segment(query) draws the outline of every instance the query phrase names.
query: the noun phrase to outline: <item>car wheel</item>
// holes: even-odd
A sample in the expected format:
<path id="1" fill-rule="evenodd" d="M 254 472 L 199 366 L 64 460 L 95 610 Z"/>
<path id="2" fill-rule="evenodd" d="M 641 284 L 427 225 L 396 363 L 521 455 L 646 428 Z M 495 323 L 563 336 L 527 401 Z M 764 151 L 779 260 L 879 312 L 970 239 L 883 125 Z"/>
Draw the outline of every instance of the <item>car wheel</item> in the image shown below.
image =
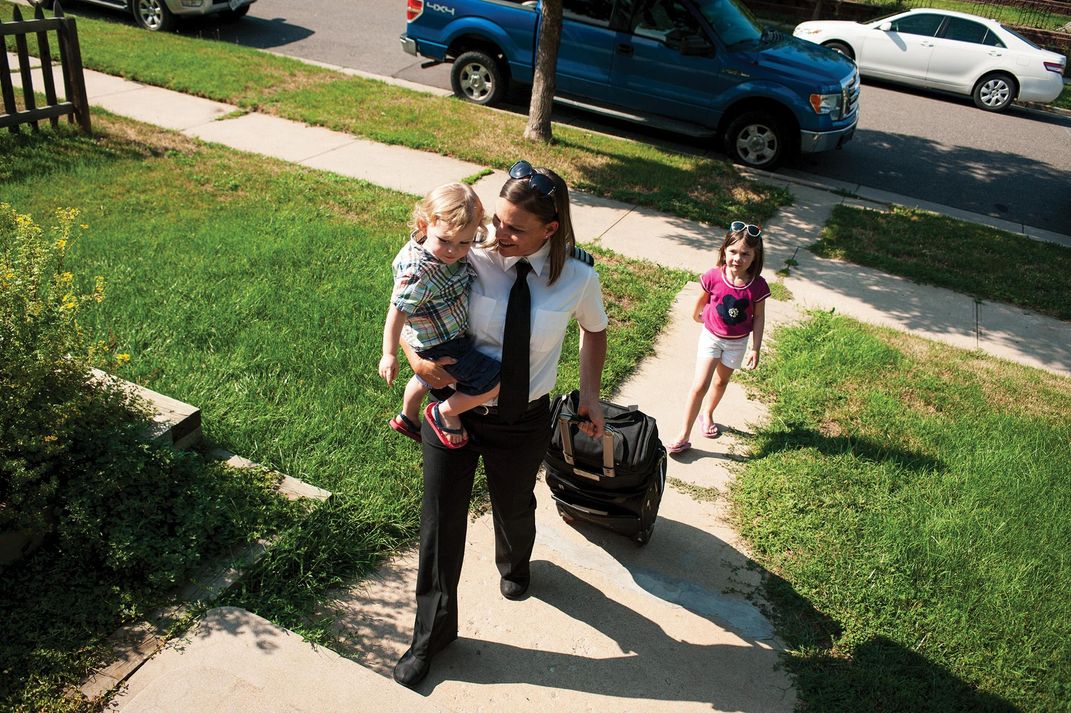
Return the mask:
<path id="1" fill-rule="evenodd" d="M 769 170 L 775 168 L 784 156 L 787 138 L 780 122 L 770 113 L 763 111 L 745 112 L 735 119 L 729 126 L 724 139 L 727 152 L 733 161 L 750 167 Z"/>
<path id="2" fill-rule="evenodd" d="M 477 51 L 463 52 L 455 61 L 451 71 L 451 82 L 453 91 L 458 97 L 480 105 L 494 105 L 502 99 L 506 90 L 506 82 L 501 67 L 497 61 L 483 52 Z"/>
<path id="3" fill-rule="evenodd" d="M 1009 74 L 997 73 L 983 77 L 975 86 L 972 94 L 975 105 L 983 110 L 997 112 L 1007 109 L 1011 104 L 1017 93 L 1017 85 L 1015 81 Z"/>
<path id="4" fill-rule="evenodd" d="M 157 32 L 164 32 L 172 30 L 176 24 L 176 19 L 173 13 L 168 9 L 164 0 L 132 0 L 131 7 L 135 21 L 138 25 L 147 30 Z"/>
<path id="5" fill-rule="evenodd" d="M 824 46 L 854 61 L 854 55 L 850 47 L 845 43 L 837 41 L 831 41 L 824 44 Z"/>

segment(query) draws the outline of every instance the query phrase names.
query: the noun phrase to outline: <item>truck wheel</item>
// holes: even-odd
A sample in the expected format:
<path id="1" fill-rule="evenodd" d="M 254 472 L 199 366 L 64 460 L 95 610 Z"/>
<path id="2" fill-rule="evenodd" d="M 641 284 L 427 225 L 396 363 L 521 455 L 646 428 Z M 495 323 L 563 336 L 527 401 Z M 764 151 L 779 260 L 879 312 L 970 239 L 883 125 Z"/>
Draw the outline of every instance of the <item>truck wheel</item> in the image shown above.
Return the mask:
<path id="1" fill-rule="evenodd" d="M 166 32 L 172 30 L 176 24 L 176 18 L 167 6 L 165 0 L 133 0 L 131 7 L 135 22 L 144 29 L 156 32 Z"/>
<path id="2" fill-rule="evenodd" d="M 494 105 L 502 99 L 507 87 L 500 65 L 495 59 L 480 51 L 463 52 L 454 62 L 451 72 L 452 89 L 456 96 L 480 105 Z"/>
<path id="3" fill-rule="evenodd" d="M 987 111 L 998 112 L 1003 111 L 1009 107 L 1017 94 L 1017 85 L 1012 77 L 1003 73 L 995 73 L 984 77 L 975 85 L 972 94 L 974 102 L 977 107 Z"/>
<path id="4" fill-rule="evenodd" d="M 787 138 L 781 124 L 772 114 L 762 111 L 753 111 L 742 114 L 731 123 L 725 135 L 725 147 L 730 158 L 735 162 L 755 168 L 771 170 L 777 166 L 784 156 Z"/>

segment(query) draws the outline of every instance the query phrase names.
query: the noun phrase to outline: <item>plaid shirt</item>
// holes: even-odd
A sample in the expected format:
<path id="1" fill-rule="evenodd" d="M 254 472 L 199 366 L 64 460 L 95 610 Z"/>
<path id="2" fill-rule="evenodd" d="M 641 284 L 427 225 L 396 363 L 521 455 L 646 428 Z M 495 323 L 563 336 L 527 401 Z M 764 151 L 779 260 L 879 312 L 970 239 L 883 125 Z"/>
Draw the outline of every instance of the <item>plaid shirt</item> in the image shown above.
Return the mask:
<path id="1" fill-rule="evenodd" d="M 468 328 L 468 289 L 477 275 L 465 259 L 450 265 L 441 262 L 412 239 L 399 252 L 392 265 L 395 283 L 391 299 L 392 305 L 408 316 L 401 337 L 415 349 L 427 349 L 464 335 Z"/>

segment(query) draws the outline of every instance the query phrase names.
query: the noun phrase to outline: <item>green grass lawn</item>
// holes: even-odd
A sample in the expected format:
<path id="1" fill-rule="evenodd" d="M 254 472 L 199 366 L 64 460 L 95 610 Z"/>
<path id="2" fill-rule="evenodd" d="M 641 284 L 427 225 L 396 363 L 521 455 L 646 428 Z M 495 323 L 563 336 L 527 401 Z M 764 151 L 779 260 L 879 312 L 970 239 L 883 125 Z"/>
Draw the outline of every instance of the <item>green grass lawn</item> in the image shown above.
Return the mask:
<path id="1" fill-rule="evenodd" d="M 1071 519 L 1071 466 L 1067 457 L 1071 440 L 1071 380 L 824 313 L 778 334 L 775 350 L 753 383 L 771 403 L 771 420 L 758 433 L 751 457 L 732 491 L 738 522 L 758 561 L 771 571 L 769 591 L 781 633 L 790 647 L 790 667 L 797 677 L 803 711 L 1071 711 Z"/>
<path id="2" fill-rule="evenodd" d="M 556 169 L 574 188 L 721 226 L 737 218 L 764 224 L 778 207 L 791 201 L 788 191 L 747 180 L 726 160 L 676 154 L 641 143 L 565 126 L 555 126 L 555 143 L 546 146 L 522 139 L 526 118 L 453 99 L 432 96 L 334 72 L 245 47 L 177 35 L 148 33 L 129 24 L 78 18 L 78 27 L 85 67 L 299 121 L 503 169 L 520 158 Z M 0 18 L 10 18 L 12 4 L 0 0 Z"/>
<path id="3" fill-rule="evenodd" d="M 1055 244 L 1038 241 L 985 226 L 968 223 L 918 210 L 896 207 L 887 213 L 838 205 L 811 250 L 820 256 L 845 260 L 902 276 L 920 283 L 944 287 L 982 299 L 1006 302 L 1061 319 L 1071 320 L 1071 249 Z"/>
<path id="4" fill-rule="evenodd" d="M 107 298 L 93 327 L 132 356 L 122 376 L 202 408 L 206 436 L 213 443 L 334 492 L 335 497 L 291 530 L 227 599 L 323 642 L 328 636 L 307 618 L 326 588 L 364 572 L 417 533 L 421 484 L 419 449 L 387 428 L 385 421 L 399 409 L 404 378 L 388 389 L 377 375 L 383 321 L 391 283 L 390 261 L 407 238 L 406 224 L 415 197 L 344 178 L 196 142 L 99 112 L 94 115 L 95 138 L 67 132 L 0 136 L 0 199 L 23 213 L 44 216 L 59 206 L 77 208 L 88 230 L 73 258 L 76 278 L 90 282 L 98 273 L 107 279 Z M 612 325 L 603 389 L 608 395 L 649 351 L 674 297 L 690 276 L 595 250 Z M 565 346 L 560 389 L 575 388 L 577 376 L 575 331 Z"/>

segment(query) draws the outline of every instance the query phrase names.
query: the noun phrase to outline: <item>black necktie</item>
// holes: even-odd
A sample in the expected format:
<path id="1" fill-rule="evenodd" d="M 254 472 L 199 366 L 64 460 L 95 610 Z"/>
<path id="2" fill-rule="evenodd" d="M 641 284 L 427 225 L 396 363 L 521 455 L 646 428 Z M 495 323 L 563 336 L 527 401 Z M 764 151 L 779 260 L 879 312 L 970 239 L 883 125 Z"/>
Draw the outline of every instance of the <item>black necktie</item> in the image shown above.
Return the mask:
<path id="1" fill-rule="evenodd" d="M 498 412 L 502 421 L 509 423 L 517 421 L 525 411 L 528 401 L 529 387 L 531 312 L 531 296 L 526 277 L 532 268 L 528 261 L 522 260 L 516 264 L 517 276 L 509 296 L 504 327 L 501 373 L 501 383 L 498 401 Z"/>

